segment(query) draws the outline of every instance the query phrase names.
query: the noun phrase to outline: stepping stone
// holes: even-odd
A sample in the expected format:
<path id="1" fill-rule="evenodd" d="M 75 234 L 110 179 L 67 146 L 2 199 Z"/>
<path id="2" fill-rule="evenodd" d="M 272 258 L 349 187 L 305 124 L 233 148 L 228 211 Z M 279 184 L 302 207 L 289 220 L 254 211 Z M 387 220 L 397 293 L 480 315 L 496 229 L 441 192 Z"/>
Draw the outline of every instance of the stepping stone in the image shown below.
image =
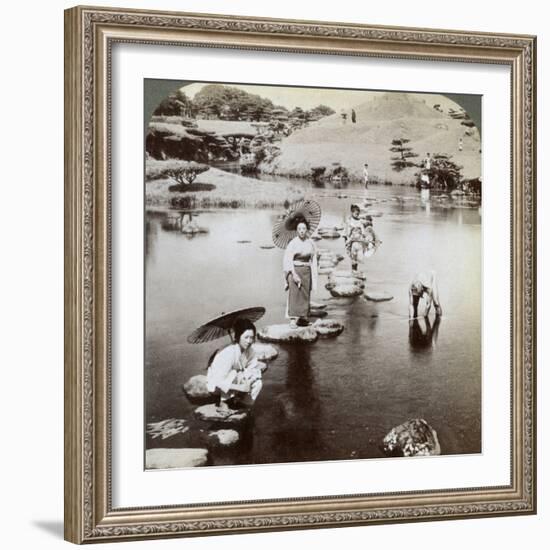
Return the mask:
<path id="1" fill-rule="evenodd" d="M 267 250 L 272 249 L 276 247 L 273 245 L 260 245 L 260 249 L 261 249 Z"/>
<path id="2" fill-rule="evenodd" d="M 310 308 L 310 317 L 314 317 L 321 318 L 325 317 L 329 314 L 328 313 L 326 310 L 314 308 Z"/>
<path id="3" fill-rule="evenodd" d="M 240 424 L 248 418 L 249 412 L 247 409 L 236 409 L 238 410 L 230 409 L 224 410 L 219 408 L 214 404 L 208 404 L 197 408 L 194 412 L 195 416 L 200 420 L 232 424 Z"/>
<path id="4" fill-rule="evenodd" d="M 393 296 L 389 293 L 385 291 L 365 291 L 365 298 L 370 301 L 379 302 L 388 301 L 393 299 Z"/>
<path id="5" fill-rule="evenodd" d="M 315 309 L 326 309 L 327 305 L 328 304 L 312 301 L 310 301 L 310 308 Z"/>
<path id="6" fill-rule="evenodd" d="M 340 238 L 340 236 L 341 236 L 339 232 L 335 230 L 334 230 L 330 232 L 325 232 L 321 233 L 321 237 L 327 239 L 333 239 Z"/>
<path id="7" fill-rule="evenodd" d="M 318 319 L 312 326 L 318 333 L 320 338 L 324 338 L 335 337 L 342 333 L 344 329 L 344 325 L 334 320 L 330 319 Z"/>
<path id="8" fill-rule="evenodd" d="M 208 435 L 209 442 L 217 446 L 226 447 L 234 445 L 239 442 L 240 437 L 238 432 L 236 430 L 228 429 L 220 429 L 222 430 L 212 431 Z"/>
<path id="9" fill-rule="evenodd" d="M 159 469 L 182 468 L 186 468 L 202 466 L 206 465 L 208 460 L 208 453 L 207 449 L 197 448 L 171 449 L 158 448 L 146 450 L 146 469 Z"/>
<path id="10" fill-rule="evenodd" d="M 355 272 L 342 270 L 338 270 L 333 273 L 334 278 L 335 277 L 352 277 L 357 279 L 361 279 L 365 280 L 367 278 L 366 277 L 365 273 L 359 271 Z"/>
<path id="11" fill-rule="evenodd" d="M 335 263 L 331 260 L 327 260 L 321 259 L 323 260 L 319 261 L 319 269 L 334 269 Z"/>
<path id="12" fill-rule="evenodd" d="M 394 428 L 384 437 L 382 447 L 386 455 L 391 456 L 424 456 L 441 455 L 441 450 L 436 431 L 423 419 L 416 418 L 408 421 Z"/>
<path id="13" fill-rule="evenodd" d="M 316 341 L 318 337 L 317 331 L 310 326 L 304 327 L 290 328 L 289 324 L 278 324 L 264 327 L 258 332 L 258 339 L 268 342 L 293 343 L 312 343 Z"/>
<path id="14" fill-rule="evenodd" d="M 192 235 L 197 234 L 205 234 L 209 233 L 209 229 L 204 227 L 201 227 L 193 226 L 191 227 L 184 227 L 181 231 L 182 234 Z"/>
<path id="15" fill-rule="evenodd" d="M 344 277 L 334 277 L 334 274 L 331 274 L 325 287 L 329 290 L 333 287 L 341 285 L 355 285 L 363 289 L 365 288 L 365 283 L 363 280 L 359 279 Z"/>
<path id="16" fill-rule="evenodd" d="M 334 267 L 330 267 L 332 268 L 321 268 L 318 270 L 318 274 L 321 275 L 329 275 L 334 272 Z"/>
<path id="17" fill-rule="evenodd" d="M 277 357 L 279 353 L 276 347 L 269 344 L 259 343 L 261 342 L 254 342 L 253 347 L 254 353 L 259 361 L 267 362 L 271 361 Z"/>
<path id="18" fill-rule="evenodd" d="M 249 240 L 237 240 L 236 242 L 240 244 L 247 244 L 252 242 Z"/>
<path id="19" fill-rule="evenodd" d="M 361 295 L 364 292 L 360 285 L 352 284 L 339 284 L 334 286 L 330 285 L 326 285 L 328 289 L 333 297 L 353 297 Z"/>
<path id="20" fill-rule="evenodd" d="M 188 380 L 181 388 L 191 403 L 209 403 L 216 401 L 216 396 L 209 392 L 207 388 L 207 379 L 206 375 L 195 375 Z"/>

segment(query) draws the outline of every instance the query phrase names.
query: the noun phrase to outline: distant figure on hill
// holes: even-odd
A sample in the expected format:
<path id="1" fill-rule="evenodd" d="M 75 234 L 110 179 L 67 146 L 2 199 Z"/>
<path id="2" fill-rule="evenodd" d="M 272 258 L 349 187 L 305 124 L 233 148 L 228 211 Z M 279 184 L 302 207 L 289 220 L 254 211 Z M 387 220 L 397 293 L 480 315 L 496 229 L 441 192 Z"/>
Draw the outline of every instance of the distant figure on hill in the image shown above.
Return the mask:
<path id="1" fill-rule="evenodd" d="M 341 111 L 342 122 L 345 126 L 347 118 L 347 114 L 343 108 Z"/>
<path id="2" fill-rule="evenodd" d="M 429 151 L 428 153 L 427 151 L 426 156 L 423 161 L 423 168 L 427 171 L 429 171 L 431 167 L 431 159 L 432 161 Z"/>
<path id="3" fill-rule="evenodd" d="M 356 113 L 354 109 L 352 109 L 351 112 L 351 119 L 352 123 L 356 123 Z"/>
<path id="4" fill-rule="evenodd" d="M 425 157 L 422 162 L 421 177 L 421 182 L 425 185 L 423 186 L 428 187 L 430 186 L 430 182 L 429 173 L 431 166 L 431 157 L 429 152 L 427 152 Z"/>
<path id="5" fill-rule="evenodd" d="M 368 186 L 368 181 L 369 177 L 368 170 L 368 163 L 365 163 L 363 167 L 363 180 L 365 188 L 369 187 Z"/>
<path id="6" fill-rule="evenodd" d="M 458 146 L 458 150 L 461 152 L 463 149 L 463 141 L 462 136 L 460 139 L 459 137 Z"/>

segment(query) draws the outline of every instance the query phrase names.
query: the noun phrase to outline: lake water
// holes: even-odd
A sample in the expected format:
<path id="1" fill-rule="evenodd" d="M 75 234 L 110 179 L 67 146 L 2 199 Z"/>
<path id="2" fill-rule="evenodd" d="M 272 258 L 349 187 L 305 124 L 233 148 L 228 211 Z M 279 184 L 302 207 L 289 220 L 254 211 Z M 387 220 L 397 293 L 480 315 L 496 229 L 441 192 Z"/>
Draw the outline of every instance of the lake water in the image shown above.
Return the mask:
<path id="1" fill-rule="evenodd" d="M 479 207 L 444 199 L 407 187 L 375 186 L 365 191 L 358 186 L 345 189 L 314 189 L 306 183 L 308 196 L 319 202 L 323 212 L 321 225 L 341 224 L 348 215 L 350 204 L 368 197 L 375 200 L 369 210 L 383 215 L 374 218 L 374 229 L 383 242 L 375 255 L 364 262 L 362 269 L 367 273 L 367 290 L 384 290 L 395 296 L 390 302 L 372 303 L 363 298 L 333 299 L 324 287 L 326 277 L 320 277 L 318 289 L 311 299 L 328 303 L 329 317 L 344 323 L 345 330 L 339 337 L 301 346 L 277 345 L 279 353 L 264 375 L 264 387 L 254 407 L 253 419 L 236 450 L 211 453 L 211 464 L 249 464 L 381 457 L 380 444 L 385 434 L 393 427 L 415 416 L 426 419 L 438 433 L 443 454 L 481 453 L 481 219 Z M 180 388 L 194 374 L 205 374 L 206 363 L 213 351 L 230 343 L 228 338 L 202 344 L 188 344 L 186 338 L 198 326 L 221 313 L 249 306 L 264 306 L 267 312 L 256 327 L 284 322 L 286 295 L 283 289 L 282 250 L 259 248 L 271 244 L 271 229 L 279 211 L 230 209 L 197 213 L 197 224 L 208 228 L 210 233 L 190 238 L 178 231 L 164 229 L 167 217 L 175 212 L 146 212 L 146 422 L 154 422 L 169 418 L 188 419 L 192 428 L 185 434 L 163 440 L 146 438 L 146 448 L 204 446 L 206 426 L 192 419 L 193 408 Z M 443 315 L 439 323 L 421 321 L 411 327 L 408 320 L 408 286 L 414 273 L 431 269 L 437 272 Z M 318 241 L 318 246 L 345 254 L 343 239 Z M 350 269 L 347 255 L 337 269 Z"/>

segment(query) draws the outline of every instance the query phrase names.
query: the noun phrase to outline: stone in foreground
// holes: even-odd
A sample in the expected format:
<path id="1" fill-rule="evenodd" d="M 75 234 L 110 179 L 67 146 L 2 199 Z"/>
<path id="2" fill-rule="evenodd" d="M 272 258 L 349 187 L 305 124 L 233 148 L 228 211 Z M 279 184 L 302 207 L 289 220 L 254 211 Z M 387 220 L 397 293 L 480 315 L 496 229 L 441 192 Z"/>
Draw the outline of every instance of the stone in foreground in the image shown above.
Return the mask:
<path id="1" fill-rule="evenodd" d="M 238 424 L 244 421 L 248 418 L 249 411 L 246 409 L 223 409 L 218 407 L 214 404 L 208 404 L 197 408 L 194 412 L 195 416 L 200 420 L 214 422 L 233 424 Z"/>
<path id="2" fill-rule="evenodd" d="M 310 326 L 304 327 L 291 328 L 288 324 L 279 324 L 263 327 L 258 333 L 258 338 L 263 341 L 270 342 L 293 343 L 312 343 L 316 341 L 318 337 L 317 331 Z"/>
<path id="3" fill-rule="evenodd" d="M 330 319 L 318 319 L 312 326 L 317 332 L 320 338 L 324 338 L 335 337 L 341 334 L 344 329 L 344 325 L 334 320 Z"/>
<path id="4" fill-rule="evenodd" d="M 186 468 L 202 466 L 206 465 L 208 460 L 208 451 L 205 449 L 197 448 L 169 449 L 158 448 L 154 449 L 150 449 L 146 451 L 146 469 L 159 469 L 182 468 Z"/>
<path id="5" fill-rule="evenodd" d="M 385 291 L 366 291 L 365 294 L 365 298 L 370 301 L 379 302 L 388 301 L 393 299 L 393 296 L 389 293 Z"/>
<path id="6" fill-rule="evenodd" d="M 258 360 L 263 362 L 267 362 L 271 361 L 277 357 L 279 352 L 275 347 L 269 344 L 265 344 L 257 342 L 256 341 L 253 345 L 254 354 Z"/>
<path id="7" fill-rule="evenodd" d="M 226 447 L 234 445 L 239 442 L 239 433 L 235 430 L 227 429 L 224 429 L 211 432 L 208 435 L 210 442 L 218 446 Z"/>
<path id="8" fill-rule="evenodd" d="M 217 398 L 207 390 L 207 379 L 205 375 L 196 375 L 192 377 L 184 384 L 182 388 L 189 401 L 193 403 L 205 403 L 214 402 Z"/>
<path id="9" fill-rule="evenodd" d="M 387 456 L 397 456 L 404 457 L 441 455 L 441 450 L 436 431 L 423 419 L 412 419 L 394 428 L 384 437 L 383 444 L 383 450 Z"/>

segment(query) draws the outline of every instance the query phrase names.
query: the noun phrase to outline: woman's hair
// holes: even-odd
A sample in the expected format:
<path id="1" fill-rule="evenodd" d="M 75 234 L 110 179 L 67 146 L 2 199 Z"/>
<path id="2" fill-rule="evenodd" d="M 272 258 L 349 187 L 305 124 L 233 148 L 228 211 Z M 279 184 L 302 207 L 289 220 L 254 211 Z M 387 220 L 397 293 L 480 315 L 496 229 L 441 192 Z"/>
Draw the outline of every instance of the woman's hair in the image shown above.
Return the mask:
<path id="1" fill-rule="evenodd" d="M 233 327 L 234 339 L 236 343 L 238 343 L 242 334 L 248 330 L 252 330 L 255 338 L 256 334 L 256 329 L 253 323 L 248 319 L 244 318 L 240 318 L 235 321 Z"/>
<path id="2" fill-rule="evenodd" d="M 350 206 L 350 210 L 351 212 L 355 211 L 359 211 L 360 213 L 360 209 L 359 205 L 358 205 L 354 203 Z"/>
<path id="3" fill-rule="evenodd" d="M 296 230 L 297 230 L 299 224 L 303 223 L 309 231 L 310 227 L 310 225 L 306 218 L 302 216 L 297 216 L 294 221 L 294 225 Z"/>

